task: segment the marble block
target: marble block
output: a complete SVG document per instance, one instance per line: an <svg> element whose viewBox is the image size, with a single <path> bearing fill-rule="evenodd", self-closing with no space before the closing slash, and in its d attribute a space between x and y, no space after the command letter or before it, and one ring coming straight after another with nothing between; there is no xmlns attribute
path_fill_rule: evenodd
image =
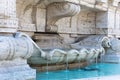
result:
<svg viewBox="0 0 120 80"><path fill-rule="evenodd" d="M28 65L26 60L22 59L13 59L15 60L11 60L7 61L9 60L4 61L0 61L0 80L35 80L36 76L36 70L29 67L29 65Z"/></svg>

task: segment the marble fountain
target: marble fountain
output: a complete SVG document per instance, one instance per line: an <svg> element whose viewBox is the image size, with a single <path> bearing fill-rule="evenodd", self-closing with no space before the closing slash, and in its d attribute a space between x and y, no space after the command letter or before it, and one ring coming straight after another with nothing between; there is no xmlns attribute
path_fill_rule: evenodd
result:
<svg viewBox="0 0 120 80"><path fill-rule="evenodd" d="M119 67L120 59L120 4L120 0L0 0L0 80L34 80L39 78L35 76L40 73L37 72L47 72L59 70L67 70L79 68L79 69L84 68L93 64L99 64L100 62L105 63L117 63ZM104 79L101 78L101 80L108 79L109 80L114 78L114 76L108 77L105 75ZM110 65L110 68L118 69L120 68ZM82 79L72 79L75 80L80 80ZM99 76L97 76L96 80L99 78ZM115 76L119 78L119 73L118 76ZM95 76L90 75L94 78ZM83 78L83 80L87 80ZM68 80L70 79L65 79Z"/></svg>

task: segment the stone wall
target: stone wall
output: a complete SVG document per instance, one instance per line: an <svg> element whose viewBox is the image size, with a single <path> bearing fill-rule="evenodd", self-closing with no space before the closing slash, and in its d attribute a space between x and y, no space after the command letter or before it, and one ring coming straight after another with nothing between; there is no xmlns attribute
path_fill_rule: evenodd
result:
<svg viewBox="0 0 120 80"><path fill-rule="evenodd" d="M119 22L120 16L119 1L113 0L114 1L108 0L26 0L17 0L17 16L19 19L19 28L18 30L22 32L25 32L31 36L33 36L33 40L34 39L37 37L38 37L37 43L41 44L45 47L48 47L48 45L45 45L41 41L40 43L41 39L40 36L43 34L56 33L57 36L55 37L59 39L62 37L62 40L57 41L59 42L53 42L55 43L50 42L50 38L48 38L46 44L51 44L63 42L62 43L58 45L60 46L63 44L70 43L74 43L78 38L85 37L89 35L97 34L97 35L101 34L105 35L110 36L120 37L120 20ZM43 36L42 39L43 41L45 40ZM37 32L37 36L36 35Z"/></svg>
<svg viewBox="0 0 120 80"><path fill-rule="evenodd" d="M75 16L72 16L67 18L65 17L61 19L58 19L58 21L54 23L54 24L58 26L58 28L57 33L64 34L105 34L119 36L119 26L120 28L119 15L120 12L119 7L119 1L116 2L115 0L112 2L109 0L89 0L75 0L75 2L73 1L72 3L78 4L81 8L81 10L79 14ZM35 32L45 32L47 23L47 15L49 16L47 7L50 7L48 6L53 4L51 3L58 2L60 1L52 0L49 1L35 0L36 1L32 0L27 1L21 0L17 0L17 16L20 20L19 21L19 29L20 31ZM63 1L65 0L61 1L59 2L65 2ZM66 16L70 14L69 12ZM108 11L107 9L108 7Z"/></svg>
<svg viewBox="0 0 120 80"><path fill-rule="evenodd" d="M13 33L17 31L18 25L18 19L16 17L16 0L8 1L10 0L1 0L0 3L0 33Z"/></svg>

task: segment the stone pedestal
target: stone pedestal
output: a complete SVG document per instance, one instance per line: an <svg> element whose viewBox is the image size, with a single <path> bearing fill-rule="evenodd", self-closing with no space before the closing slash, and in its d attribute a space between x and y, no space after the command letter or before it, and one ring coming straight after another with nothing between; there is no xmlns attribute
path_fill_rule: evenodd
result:
<svg viewBox="0 0 120 80"><path fill-rule="evenodd" d="M35 80L36 76L36 72L33 68L32 70L27 63L27 59L31 56L34 51L33 47L34 45L33 46L33 42L27 35L21 34L23 35L19 34L16 34L15 36L11 34L17 32L18 24L18 20L16 16L16 0L0 0L0 36L1 34L0 39L0 80Z"/></svg>
<svg viewBox="0 0 120 80"><path fill-rule="evenodd" d="M120 63L120 55L118 54L112 53L114 54L108 54L101 56L101 62L112 63Z"/></svg>
<svg viewBox="0 0 120 80"><path fill-rule="evenodd" d="M19 58L17 59L9 60L5 61L7 60L1 61L0 62L0 80L35 80L36 76L35 78L36 74L36 70L29 67L29 65L28 65L26 60L24 59Z"/></svg>
<svg viewBox="0 0 120 80"><path fill-rule="evenodd" d="M18 33L15 35L7 37L5 36L0 36L0 80L35 80L36 76L36 70L33 69L29 67L28 63L27 65L27 60L33 53L34 51L35 53L34 48L34 41L33 43L32 39L28 38L30 37L24 34L20 34Z"/></svg>

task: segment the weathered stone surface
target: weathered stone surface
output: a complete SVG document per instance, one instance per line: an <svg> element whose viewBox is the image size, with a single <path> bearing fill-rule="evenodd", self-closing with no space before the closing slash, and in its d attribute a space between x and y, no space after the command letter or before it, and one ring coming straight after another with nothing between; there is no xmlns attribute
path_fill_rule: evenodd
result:
<svg viewBox="0 0 120 80"><path fill-rule="evenodd" d="M96 13L95 12L87 11L82 11L77 15L75 16L70 18L66 18L62 19L57 22L58 28L58 32L60 33L64 33L71 34L69 33L74 34L95 34L95 19Z"/></svg>
<svg viewBox="0 0 120 80"><path fill-rule="evenodd" d="M119 8L116 7L120 7L118 5L119 1L113 0L114 1L106 0L69 0L32 0L26 1L22 0L22 1L17 0L17 15L20 20L19 21L19 30L22 31L43 32L45 32L46 26L49 25L53 31L54 33L54 29L56 33L73 34L75 35L80 34L99 34L116 35L118 38L119 34L116 33L120 31L118 31L119 17ZM72 6L77 4L80 4L81 10L80 14L70 18L65 18L67 15L67 17L73 14L72 10L79 12L77 8L74 7ZM69 9L63 11L62 7L60 7L60 6L65 5L67 5L70 4L72 5L71 10ZM52 8L50 10L50 4ZM72 12L70 14L68 11L70 11ZM116 29L112 31L111 30L111 29ZM60 18L64 18L60 20L59 20ZM54 25L54 27L53 27L50 25ZM59 7L57 7L55 7L59 5ZM65 3L68 2L68 4ZM60 9L62 10L57 10ZM64 12L64 16L63 14ZM112 23L111 21L112 19ZM20 8L21 7L23 8ZM58 20L60 21L57 21Z"/></svg>
<svg viewBox="0 0 120 80"><path fill-rule="evenodd" d="M57 24L56 26L55 23L60 19L65 17L69 17L73 16L78 13L80 12L80 6L72 3L66 2L57 2L55 3L49 4L47 8L47 25L46 23L47 27L46 25L46 31L49 32L57 32L58 30Z"/></svg>
<svg viewBox="0 0 120 80"><path fill-rule="evenodd" d="M29 65L28 65L26 60L21 58L17 58L17 59L10 60L6 60L0 61L0 76L1 80L35 80L36 76L36 70L29 67Z"/></svg>
<svg viewBox="0 0 120 80"><path fill-rule="evenodd" d="M27 0L16 0L16 6L17 12L17 16L19 19L19 31L34 31L35 33L36 29L36 26L34 22L34 17L36 20L35 16L36 18L35 14L36 16L36 7L34 8L35 3L36 5L36 0L35 1L33 0L25 1Z"/></svg>
<svg viewBox="0 0 120 80"><path fill-rule="evenodd" d="M35 34L34 37L35 42L37 43L40 48L41 46L41 49L51 49L60 48L58 49L62 48L60 49L69 48L69 47L66 42L66 46L65 44L64 46L65 42L62 40L64 39L60 36L55 34L50 35L52 34Z"/></svg>
<svg viewBox="0 0 120 80"><path fill-rule="evenodd" d="M95 34L95 19L96 13L95 12L87 11L81 11L79 15L78 14L77 27L77 33L80 34Z"/></svg>
<svg viewBox="0 0 120 80"><path fill-rule="evenodd" d="M42 9L38 7L37 10L35 20L36 18L36 28L37 32L45 32L46 20L46 10L44 9Z"/></svg>
<svg viewBox="0 0 120 80"><path fill-rule="evenodd" d="M18 25L18 19L16 17L16 0L1 0L0 3L0 34L1 32L4 33L13 33L17 31Z"/></svg>
<svg viewBox="0 0 120 80"><path fill-rule="evenodd" d="M27 80L29 79L34 80L36 77L36 72L33 68L32 70L27 63L27 59L33 54L34 50L34 44L30 38L26 35L25 34L21 34L17 33L16 35L7 37L5 36L0 36L0 76L1 80Z"/></svg>

